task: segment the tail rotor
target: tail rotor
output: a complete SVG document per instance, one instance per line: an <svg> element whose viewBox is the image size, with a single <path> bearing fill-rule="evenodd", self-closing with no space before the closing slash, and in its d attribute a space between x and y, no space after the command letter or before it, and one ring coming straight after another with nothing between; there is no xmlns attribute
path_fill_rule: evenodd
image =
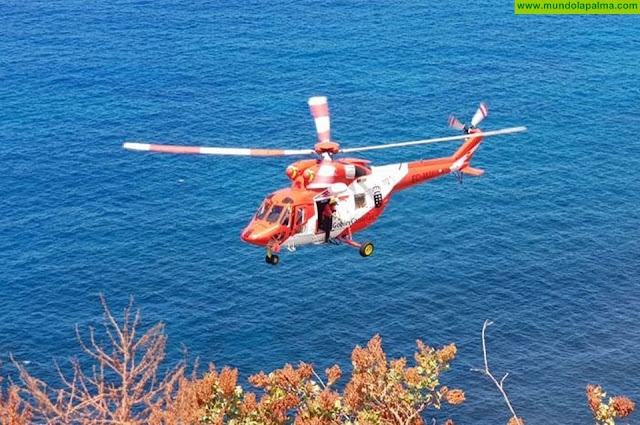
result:
<svg viewBox="0 0 640 425"><path fill-rule="evenodd" d="M451 115L450 114L449 121L449 126L454 129L460 131L465 131L466 126L458 120L455 116Z"/></svg>
<svg viewBox="0 0 640 425"><path fill-rule="evenodd" d="M488 115L489 111L488 107L486 103L482 102L479 106L474 115L471 121L471 125L469 126L464 124L457 119L454 115L450 115L448 123L450 127L456 130L460 131L464 131L465 133L469 133L471 129L476 128L478 124L484 120Z"/></svg>
<svg viewBox="0 0 640 425"><path fill-rule="evenodd" d="M488 116L489 109L486 103L482 102L479 106L472 119L471 123L472 127L475 127L483 120Z"/></svg>

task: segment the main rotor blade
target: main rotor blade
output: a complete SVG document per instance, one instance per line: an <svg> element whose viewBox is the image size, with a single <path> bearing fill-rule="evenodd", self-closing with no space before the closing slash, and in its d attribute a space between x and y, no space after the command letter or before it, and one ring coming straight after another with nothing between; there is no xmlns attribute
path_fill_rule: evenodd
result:
<svg viewBox="0 0 640 425"><path fill-rule="evenodd" d="M256 156L267 157L278 156L301 155L310 155L314 153L313 149L295 150L268 149L231 148L217 147L184 146L176 145L153 144L133 142L127 142L123 144L123 148L131 150L180 154L226 155L239 156Z"/></svg>
<svg viewBox="0 0 640 425"><path fill-rule="evenodd" d="M317 96L309 98L308 103L315 123L318 140L318 142L327 142L331 140L330 135L330 118L329 114L328 101L326 96Z"/></svg>
<svg viewBox="0 0 640 425"><path fill-rule="evenodd" d="M391 148L397 147L410 146L442 142L461 140L464 139L481 136L483 137L514 133L526 131L528 127L520 126L518 127L514 127L491 131L483 132L476 132L465 135L453 136L429 139L414 141L402 142L387 144L355 148L340 149L340 153L349 153Z"/></svg>

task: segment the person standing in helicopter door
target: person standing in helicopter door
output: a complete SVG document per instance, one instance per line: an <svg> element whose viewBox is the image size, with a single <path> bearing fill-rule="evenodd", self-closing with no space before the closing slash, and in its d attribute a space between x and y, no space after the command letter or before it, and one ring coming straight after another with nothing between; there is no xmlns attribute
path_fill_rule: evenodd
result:
<svg viewBox="0 0 640 425"><path fill-rule="evenodd" d="M325 233L325 244L329 241L330 237L330 233L332 229L333 223L333 215L335 212L335 206L337 202L335 198L332 198L325 206L322 212L322 216Z"/></svg>

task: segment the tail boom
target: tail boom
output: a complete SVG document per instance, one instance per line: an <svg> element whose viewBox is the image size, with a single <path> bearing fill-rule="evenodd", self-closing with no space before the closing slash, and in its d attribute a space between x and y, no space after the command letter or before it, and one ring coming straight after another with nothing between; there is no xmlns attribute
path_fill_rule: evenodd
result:
<svg viewBox="0 0 640 425"><path fill-rule="evenodd" d="M408 164L408 173L394 186L394 191L400 191L415 185L423 183L429 180L437 178L447 174L450 172L450 166L452 162L452 157L446 157L442 158L439 158L427 160L410 162Z"/></svg>
<svg viewBox="0 0 640 425"><path fill-rule="evenodd" d="M453 171L456 171L475 176L483 175L484 171L469 166L472 157L483 140L483 136L473 136L474 132L483 133L478 129L472 129L469 137L459 149L450 157L446 157L428 160L409 162L407 175L395 186L394 191L399 191L424 182L446 175Z"/></svg>

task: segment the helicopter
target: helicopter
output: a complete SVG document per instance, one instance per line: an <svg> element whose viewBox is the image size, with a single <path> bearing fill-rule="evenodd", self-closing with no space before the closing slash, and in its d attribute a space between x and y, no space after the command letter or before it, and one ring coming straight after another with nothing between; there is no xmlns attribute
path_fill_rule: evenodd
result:
<svg viewBox="0 0 640 425"><path fill-rule="evenodd" d="M358 249L361 256L370 257L375 247L371 241L356 242L353 235L375 223L387 206L393 194L424 182L451 174L461 183L464 175L481 176L485 171L470 166L470 161L485 137L526 131L527 127L522 126L484 132L476 126L489 115L487 103L481 103L472 118L470 124L464 124L451 114L448 123L450 127L464 134L460 135L343 149L338 142L332 140L327 96L313 96L307 100L314 120L318 140L313 149L259 149L156 144L125 141L123 148L135 151L160 152L164 153L269 157L288 156L315 156L315 158L301 159L286 167L286 173L292 184L268 195L241 234L241 241L266 248L266 264L277 265L283 248L294 252L299 246L322 244L344 244ZM359 152L453 141L465 141L451 156L378 166L371 165L371 161L342 155Z"/></svg>

